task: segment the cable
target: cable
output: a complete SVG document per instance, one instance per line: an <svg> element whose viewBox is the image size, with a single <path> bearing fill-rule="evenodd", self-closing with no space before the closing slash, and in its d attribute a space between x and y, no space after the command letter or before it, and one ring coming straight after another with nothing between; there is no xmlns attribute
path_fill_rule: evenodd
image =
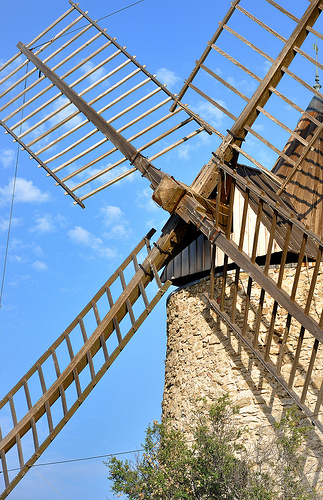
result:
<svg viewBox="0 0 323 500"><path fill-rule="evenodd" d="M59 492L45 477L37 470L36 471L48 484L56 493L58 493L59 496L65 500L65 499Z"/></svg>
<svg viewBox="0 0 323 500"><path fill-rule="evenodd" d="M95 21L96 22L100 21L130 8L144 1L145 0L138 0L138 1L131 4L127 6L102 17ZM88 25L83 25L83 26L70 30L56 38L54 39L56 40L62 37L66 36L70 34L78 31L86 27ZM29 50L33 50L43 46L45 44L49 43L53 41L53 39L51 39L46 42L42 42L42 43L31 48Z"/></svg>
<svg viewBox="0 0 323 500"><path fill-rule="evenodd" d="M11 204L9 219L8 231L6 245L3 270L1 286L0 297L0 310L2 306L2 300L4 284L6 269L8 253L11 228L14 202L16 186L17 175L19 159L20 148L18 142L17 147L17 151L15 168L12 193ZM24 83L24 91L26 90L27 84L27 76ZM29 61L27 61L26 70L26 76L28 72ZM25 104L26 92L24 92L23 100L23 104ZM23 117L23 108L21 114L21 120ZM20 134L22 129L22 124L20 127Z"/></svg>
<svg viewBox="0 0 323 500"><path fill-rule="evenodd" d="M137 450L132 450L121 452L95 456L78 458L74 459L70 459L50 462L35 464L34 463L33 467L38 467L51 465L55 465L69 463L85 461L105 458L128 454L131 454L141 452L145 450L143 449L135 449ZM8 472L16 471L21 469L18 467L16 468L8 469ZM0 474L4 472L1 469Z"/></svg>

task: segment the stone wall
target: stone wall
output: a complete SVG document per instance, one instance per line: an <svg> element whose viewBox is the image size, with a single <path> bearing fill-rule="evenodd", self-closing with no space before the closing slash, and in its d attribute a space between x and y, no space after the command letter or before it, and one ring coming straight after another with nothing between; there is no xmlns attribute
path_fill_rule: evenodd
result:
<svg viewBox="0 0 323 500"><path fill-rule="evenodd" d="M185 430L191 420L196 398L202 396L210 402L225 393L229 393L231 400L241 407L240 418L243 424L249 426L251 440L271 438L273 434L273 423L279 421L285 409L293 404L293 400L248 348L217 315L207 304L204 293L209 293L209 280L205 280L180 290L170 296L167 307L168 321L168 332L163 405L163 417L170 418L175 427ZM307 455L306 467L310 472L311 486L319 485L323 478L323 436L314 426L306 445ZM295 377L294 389L300 397L313 347L313 338L306 332L301 352L299 365ZM323 376L323 354L321 345L317 355L306 401L307 405L313 410ZM282 372L287 380L290 372L299 335L299 324L293 320L282 360ZM287 313L279 308L276 322L270 358L276 364L279 354ZM264 345L270 322L273 300L265 295L263 314L259 335L259 348ZM313 268L302 268L296 300L304 305L307 298ZM315 290L311 313L317 320L323 305L323 266ZM260 288L257 284L253 289L248 321L249 328L247 333L251 338L256 319L260 292ZM237 324L241 326L243 320L245 291L247 288L248 276L241 273L237 305ZM287 268L284 275L283 286L286 290L291 290L296 268ZM230 308L231 294L229 286L226 298L226 307ZM270 276L277 280L278 269L270 269ZM221 277L216 279L215 298L221 282Z"/></svg>

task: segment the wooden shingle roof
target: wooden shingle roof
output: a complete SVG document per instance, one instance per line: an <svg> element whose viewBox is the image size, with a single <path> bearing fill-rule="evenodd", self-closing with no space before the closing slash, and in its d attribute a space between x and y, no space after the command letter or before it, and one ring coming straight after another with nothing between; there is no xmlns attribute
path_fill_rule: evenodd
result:
<svg viewBox="0 0 323 500"><path fill-rule="evenodd" d="M309 226L310 230L317 234L321 238L323 238L323 130L319 135L303 160L294 176L285 187L285 191L289 194L290 198L301 221ZM314 95L306 111L298 123L295 131L309 142L316 130L318 125L310 120L306 114L313 116L318 122L323 122L323 100ZM304 146L292 136L291 136L284 149L284 153L296 162L301 157ZM292 166L286 163L285 159L279 159L272 170L283 182L286 179L292 170Z"/></svg>

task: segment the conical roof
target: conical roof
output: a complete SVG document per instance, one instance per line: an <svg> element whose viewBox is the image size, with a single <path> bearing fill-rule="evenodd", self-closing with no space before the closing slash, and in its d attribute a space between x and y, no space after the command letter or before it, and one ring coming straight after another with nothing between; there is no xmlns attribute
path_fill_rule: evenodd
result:
<svg viewBox="0 0 323 500"><path fill-rule="evenodd" d="M318 137L299 166L298 170L284 189L288 193L298 215L300 220L309 226L309 228L321 238L323 238L323 130ZM323 123L323 100L316 96L314 96L304 114L298 123L295 131L309 143L318 126L310 120L306 114L310 114L319 122ZM305 146L291 136L284 149L284 153L296 162L298 161L303 152ZM275 165L272 171L283 181L287 178L293 167L286 163L284 159L280 158Z"/></svg>

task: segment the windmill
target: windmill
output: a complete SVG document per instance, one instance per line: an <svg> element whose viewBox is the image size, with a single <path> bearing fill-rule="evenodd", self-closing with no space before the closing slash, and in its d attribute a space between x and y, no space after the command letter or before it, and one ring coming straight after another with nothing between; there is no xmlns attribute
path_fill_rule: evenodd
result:
<svg viewBox="0 0 323 500"><path fill-rule="evenodd" d="M288 188L312 152L322 131L322 123L317 114L302 109L278 88L283 78L291 78L308 90L320 101L320 93L295 72L292 64L296 56L321 67L318 62L301 48L308 34L323 38L314 27L321 11L319 1L313 0L299 19L272 0L267 0L268 4L295 24L288 37L283 37L247 10L243 3L235 0L178 96L172 94L114 39L72 1L71 8L29 44L18 43L19 53L2 66L1 125L80 207L91 196L137 171L150 182L155 202L171 214L158 240L152 245L150 231L64 332L2 400L0 406L11 414L13 428L2 437L0 453L3 473L5 498L71 417L131 338L169 286L170 281L161 282L160 271L202 232L211 243L212 261L209 304L249 346L320 430L322 426L320 416L323 388L319 388L314 409L307 404L307 394L322 337L322 315L317 319L311 312L322 255L321 236L303 224ZM201 134L205 133L219 138L219 145L190 187L152 164L167 152ZM254 329L252 341L246 334L247 315L241 327L236 322L237 281L242 270L249 276L244 308L248 311L253 283L261 287L258 315L261 319L264 297L270 295L274 303L264 352L258 348L259 326ZM286 340L292 318L299 324L299 338L289 379L285 379L278 366L271 363L270 352L277 313L279 309L286 311ZM298 271L291 294L283 289L283 274L288 252L297 254L299 271L305 254L316 262L307 301L304 306L295 300L298 284ZM270 68L262 80L220 46L220 41L228 34L269 61ZM255 91L249 98L207 65L215 53L236 65L258 83ZM234 123L225 135L182 102L187 91L198 93L205 101L229 116ZM275 116L266 106L275 98L304 114L314 127L313 137L307 139ZM278 129L289 132L302 150L293 157L261 135L253 126L261 116L271 120ZM237 16L246 16L252 24L268 32L278 43L269 48L278 54L270 55L230 26ZM240 113L229 110L198 86L199 77L205 74L221 84L240 100ZM298 367L305 331L314 341L301 395L295 390L293 382ZM279 157L274 174L268 171L257 158L255 146L247 146L250 135L273 150ZM256 222L252 248L249 254L243 250L246 220L249 206L256 212ZM259 266L255 260L261 222L269 232L264 267ZM85 82L102 65L110 69L104 76L111 82L104 92L98 95L91 93L101 81ZM282 252L277 282L268 273L274 240L281 246ZM223 252L223 264L218 301L214 298L215 258L218 251ZM243 194L244 203L240 220L232 220L236 187ZM6 457L13 449L16 453L20 470L14 478L8 470ZM28 409L21 419L16 418L15 402L23 394ZM44 417L47 421L48 434L40 438L37 424ZM25 436L31 436L34 448L27 459L24 447ZM50 385L46 379L48 362L52 364L56 379ZM93 63L88 72L79 77L76 71L89 60ZM36 377L43 393L35 400L32 389ZM231 237L232 223L239 228L238 242L234 242ZM228 287L233 295L233 306L226 310ZM61 417L53 421L53 408L59 402ZM233 283L228 283L228 270L233 264L235 275ZM111 290L115 282L119 282L120 294L114 298ZM146 290L153 283L157 292L150 297ZM91 51L79 61L79 54L91 45ZM137 255L145 248L148 256L140 260ZM241 156L255 167L242 166ZM108 343L114 335L116 346L111 350ZM81 31L70 32L81 21ZM133 279L128 279L129 267L133 270ZM284 165L291 171L287 174L282 171ZM77 336L78 351L73 343ZM165 138L172 139L164 147ZM69 35L62 43L62 34Z"/></svg>

